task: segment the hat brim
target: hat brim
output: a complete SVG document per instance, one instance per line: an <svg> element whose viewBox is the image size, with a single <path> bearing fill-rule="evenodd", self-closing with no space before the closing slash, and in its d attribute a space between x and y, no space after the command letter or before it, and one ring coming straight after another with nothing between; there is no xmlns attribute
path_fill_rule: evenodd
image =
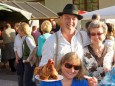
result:
<svg viewBox="0 0 115 86"><path fill-rule="evenodd" d="M78 20L84 19L83 18L83 16L82 15L70 13L58 12L58 14L57 12L58 16L62 16L64 14L68 14L77 16Z"/></svg>

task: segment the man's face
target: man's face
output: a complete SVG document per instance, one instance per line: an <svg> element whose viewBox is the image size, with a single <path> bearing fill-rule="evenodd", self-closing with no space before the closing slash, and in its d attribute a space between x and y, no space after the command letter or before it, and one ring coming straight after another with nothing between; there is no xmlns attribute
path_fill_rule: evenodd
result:
<svg viewBox="0 0 115 86"><path fill-rule="evenodd" d="M74 15L67 14L63 14L60 18L61 19L62 27L62 28L71 29L75 29L77 25L78 21L77 17Z"/></svg>

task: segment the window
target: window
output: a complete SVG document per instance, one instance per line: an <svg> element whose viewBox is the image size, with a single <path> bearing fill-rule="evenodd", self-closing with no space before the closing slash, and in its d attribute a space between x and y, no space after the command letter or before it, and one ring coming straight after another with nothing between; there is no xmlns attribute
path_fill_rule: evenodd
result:
<svg viewBox="0 0 115 86"><path fill-rule="evenodd" d="M76 4L79 10L83 10L88 11L98 10L99 8L99 0L73 0L73 4Z"/></svg>

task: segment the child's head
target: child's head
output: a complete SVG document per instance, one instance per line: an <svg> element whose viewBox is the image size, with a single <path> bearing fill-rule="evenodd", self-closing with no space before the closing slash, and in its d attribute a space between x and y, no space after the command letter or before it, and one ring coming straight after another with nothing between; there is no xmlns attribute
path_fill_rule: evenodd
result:
<svg viewBox="0 0 115 86"><path fill-rule="evenodd" d="M107 36L114 36L114 25L110 23L106 23L107 27L108 27L108 31Z"/></svg>
<svg viewBox="0 0 115 86"><path fill-rule="evenodd" d="M33 31L37 30L37 26L32 26L32 31Z"/></svg>
<svg viewBox="0 0 115 86"><path fill-rule="evenodd" d="M92 17L93 22L95 20L100 20L100 15L98 14L93 14Z"/></svg>
<svg viewBox="0 0 115 86"><path fill-rule="evenodd" d="M52 25L50 21L46 20L41 24L41 31L44 33L50 33L50 32L52 29Z"/></svg>

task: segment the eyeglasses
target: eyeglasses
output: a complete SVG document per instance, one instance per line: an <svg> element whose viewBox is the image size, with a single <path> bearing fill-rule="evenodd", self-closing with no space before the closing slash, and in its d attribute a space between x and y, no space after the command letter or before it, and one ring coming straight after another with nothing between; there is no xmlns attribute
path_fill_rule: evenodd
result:
<svg viewBox="0 0 115 86"><path fill-rule="evenodd" d="M97 32L99 33L90 33L91 36L100 36L104 33Z"/></svg>
<svg viewBox="0 0 115 86"><path fill-rule="evenodd" d="M71 69L73 66L74 70L80 70L81 68L81 66L79 66L73 65L69 63L65 63L65 67L69 69Z"/></svg>

